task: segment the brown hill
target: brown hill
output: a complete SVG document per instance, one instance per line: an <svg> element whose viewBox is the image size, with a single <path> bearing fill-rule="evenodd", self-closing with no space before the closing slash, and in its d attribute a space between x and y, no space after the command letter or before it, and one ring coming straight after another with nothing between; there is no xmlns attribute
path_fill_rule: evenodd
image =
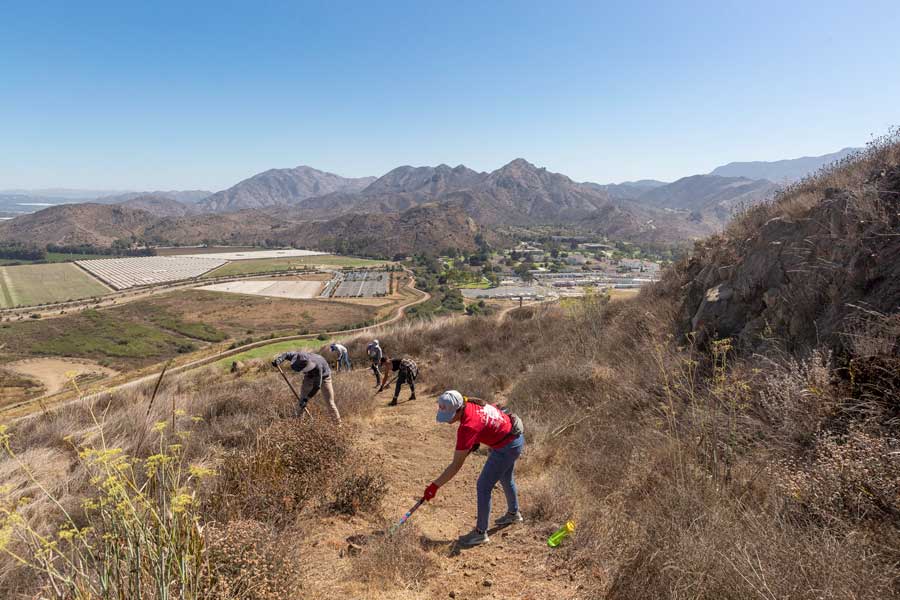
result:
<svg viewBox="0 0 900 600"><path fill-rule="evenodd" d="M263 244L293 246L384 257L421 252L434 253L452 247L468 250L477 248L474 239L480 228L462 211L429 205L423 205L401 213L365 214L344 215L333 219L318 221L293 221L260 211L247 211L218 215L203 215L189 218L160 220L145 231L146 239L161 242L188 244L203 240L211 242L238 245Z"/></svg>
<svg viewBox="0 0 900 600"><path fill-rule="evenodd" d="M463 165L452 168L444 164L434 167L427 166L421 167L402 166L394 169L376 180L361 192L367 196L377 196L387 194L414 193L429 198L434 198L444 193L472 187L484 180L487 174L477 172Z"/></svg>
<svg viewBox="0 0 900 600"><path fill-rule="evenodd" d="M254 208L260 208L284 204L293 204L311 198L335 192L358 192L374 181L374 177L348 178L304 166L290 169L272 169L246 179L226 190L215 193L199 203L200 209L204 212L233 212Z"/></svg>
<svg viewBox="0 0 900 600"><path fill-rule="evenodd" d="M160 217L177 216L185 216L198 213L198 210L195 205L182 202L171 197L160 193L151 193L137 196L117 204L132 209L143 210Z"/></svg>
<svg viewBox="0 0 900 600"><path fill-rule="evenodd" d="M714 175L695 175L680 179L672 183L656 187L643 193L634 200L639 204L648 207L693 213L694 220L705 219L714 222L723 223L728 221L737 210L770 199L779 187L765 179L753 180L741 177L722 177Z"/></svg>
<svg viewBox="0 0 900 600"><path fill-rule="evenodd" d="M110 246L115 240L141 236L148 223L154 222L157 218L149 212L123 206L86 203L56 206L0 223L0 242L12 242L43 245L50 244L70 245L87 244L101 246Z"/></svg>

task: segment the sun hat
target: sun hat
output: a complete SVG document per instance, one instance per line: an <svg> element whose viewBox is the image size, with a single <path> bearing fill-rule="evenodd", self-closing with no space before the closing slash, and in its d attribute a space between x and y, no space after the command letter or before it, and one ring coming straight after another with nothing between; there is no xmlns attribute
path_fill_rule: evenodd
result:
<svg viewBox="0 0 900 600"><path fill-rule="evenodd" d="M438 399L438 411L436 417L436 421L442 423L449 423L453 418L458 410L463 407L464 402L462 394L455 390L449 390L440 395Z"/></svg>

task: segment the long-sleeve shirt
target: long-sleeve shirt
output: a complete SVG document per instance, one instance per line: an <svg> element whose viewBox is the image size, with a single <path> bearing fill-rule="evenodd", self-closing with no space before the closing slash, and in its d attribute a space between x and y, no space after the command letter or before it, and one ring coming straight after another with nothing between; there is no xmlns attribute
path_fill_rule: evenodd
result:
<svg viewBox="0 0 900 600"><path fill-rule="evenodd" d="M383 353L382 349L379 345L373 344L369 344L367 349L369 357L372 359L373 364L378 365L381 361L383 357Z"/></svg>
<svg viewBox="0 0 900 600"><path fill-rule="evenodd" d="M346 356L348 352L348 350L344 345L340 344L333 344L332 347L333 351L338 352L339 358Z"/></svg>
<svg viewBox="0 0 900 600"><path fill-rule="evenodd" d="M326 359L319 354L302 351L292 351L280 354L275 358L275 362L279 364L284 361L290 361L292 370L304 373L305 379L310 379L313 383L312 389L309 395L311 397L321 388L324 378L331 376L331 369Z"/></svg>

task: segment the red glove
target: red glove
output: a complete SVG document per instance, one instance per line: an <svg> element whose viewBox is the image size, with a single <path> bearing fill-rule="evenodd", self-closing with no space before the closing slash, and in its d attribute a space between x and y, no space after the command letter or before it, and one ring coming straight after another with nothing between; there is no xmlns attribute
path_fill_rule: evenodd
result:
<svg viewBox="0 0 900 600"><path fill-rule="evenodd" d="M432 482L425 490L423 494L423 498L427 501L429 501L435 497L439 488L439 486Z"/></svg>

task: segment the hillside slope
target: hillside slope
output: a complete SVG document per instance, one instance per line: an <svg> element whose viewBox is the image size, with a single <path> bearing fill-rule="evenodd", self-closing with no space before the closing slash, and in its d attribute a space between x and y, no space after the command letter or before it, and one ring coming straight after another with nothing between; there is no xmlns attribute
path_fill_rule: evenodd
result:
<svg viewBox="0 0 900 600"><path fill-rule="evenodd" d="M768 329L782 332L781 340L791 348L809 348L824 342L836 348L847 346L847 319L851 316L862 318L870 313L891 314L897 310L900 299L900 176L897 146L875 147L863 159L787 189L775 201L752 208L733 222L725 233L698 244L694 257L680 274L677 284L685 293L682 308L682 330L701 332L704 336L733 337L751 349L765 344Z"/></svg>
<svg viewBox="0 0 900 600"><path fill-rule="evenodd" d="M387 407L388 396L374 394L364 350L373 333L343 339L358 369L333 376L336 398L346 426L331 427L319 397L309 403L315 420L290 418L294 397L265 359L226 373L213 369L164 380L157 398L151 384L45 412L2 431L8 453L0 459L0 487L6 492L0 519L9 547L27 560L92 544L131 548L128 527L75 531L58 507L84 507L84 498L111 490L164 490L136 498L185 524L192 544L171 545L176 536L146 535L141 549L110 568L107 555L95 552L80 585L135 572L147 574L147 598L161 557L205 591L266 590L265 600L289 597L407 599L440 597L554 600L739 599L882 600L900 595L900 440L900 293L897 272L900 139L875 144L863 158L787 190L773 202L755 206L633 299L614 302L598 294L563 306L537 304L487 317L458 317L386 327L375 334L389 354L413 357L419 365L418 400ZM485 455L470 453L460 473L393 535L385 534L452 458L455 426L434 423L434 397L446 388L505 405L524 419L527 449L515 467L524 524L489 530L490 543L472 550L461 549L455 539L472 527L477 475ZM49 571L0 554L0 595L37 597ZM166 465L187 470L162 487L110 486L131 472L152 478ZM546 537L570 519L576 532L551 551ZM109 512L111 522L139 526L146 514L129 521L127 509ZM504 509L504 497L494 490L493 517ZM31 527L55 544L45 547L23 527ZM77 514L76 528L92 523L89 511ZM76 575L60 556L61 575ZM41 495L44 489L61 499L58 505Z"/></svg>
<svg viewBox="0 0 900 600"><path fill-rule="evenodd" d="M116 204L133 209L142 210L160 217L174 216L177 217L195 214L199 211L194 204L180 201L170 196L163 194L152 193L139 195Z"/></svg>
<svg viewBox="0 0 900 600"><path fill-rule="evenodd" d="M147 224L155 221L157 217L146 211L123 206L85 203L56 206L0 223L0 241L27 244L91 245L108 246L118 239L127 239L141 236Z"/></svg>
<svg viewBox="0 0 900 600"><path fill-rule="evenodd" d="M737 210L766 200L772 197L778 188L774 183L761 179L753 180L741 177L723 177L712 175L695 175L680 179L672 183L656 187L643 193L634 200L637 204L662 209L671 209L693 213L695 220L707 219L720 223L727 222Z"/></svg>
<svg viewBox="0 0 900 600"><path fill-rule="evenodd" d="M818 156L812 156L774 161L733 162L716 168L709 174L724 177L743 177L751 179L766 179L773 182L782 183L789 183L813 174L820 169L834 163L842 161L860 152L862 149L848 147L836 152Z"/></svg>
<svg viewBox="0 0 900 600"><path fill-rule="evenodd" d="M273 169L260 173L242 181L227 189L213 194L199 203L198 206L202 212L234 212L248 209L268 207L283 204L295 204L309 198L336 192L358 192L374 181L375 177L353 178L346 178L306 166L300 166L289 169Z"/></svg>

